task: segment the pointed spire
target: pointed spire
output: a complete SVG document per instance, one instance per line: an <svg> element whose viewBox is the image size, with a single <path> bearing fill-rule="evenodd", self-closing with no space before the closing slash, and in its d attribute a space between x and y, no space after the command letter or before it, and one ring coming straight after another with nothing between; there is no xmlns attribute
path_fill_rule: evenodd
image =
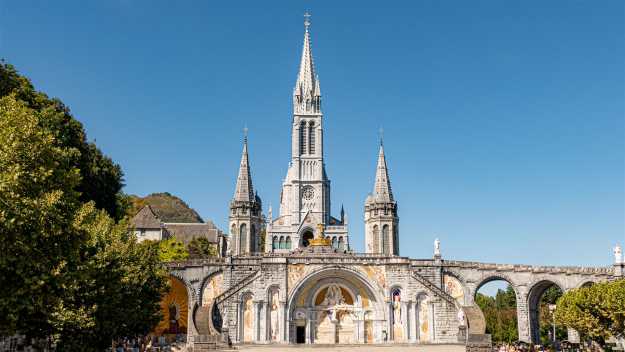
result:
<svg viewBox="0 0 625 352"><path fill-rule="evenodd" d="M394 200L393 196L386 162L385 157L383 144L380 138L380 146L377 165L375 184L373 194L372 194L375 201L382 202L393 202Z"/></svg>
<svg viewBox="0 0 625 352"><path fill-rule="evenodd" d="M310 41L310 34L309 30L310 22L310 15L307 11L304 16L305 18L305 34L299 71L294 92L294 96L311 97L320 96L320 89L318 79L315 73L314 63L313 58Z"/></svg>
<svg viewBox="0 0 625 352"><path fill-rule="evenodd" d="M244 130L244 142L242 154L239 171L237 179L235 192L233 200L238 201L244 201L251 202L255 200L255 194L253 188L249 164L248 155L247 132L247 126Z"/></svg>

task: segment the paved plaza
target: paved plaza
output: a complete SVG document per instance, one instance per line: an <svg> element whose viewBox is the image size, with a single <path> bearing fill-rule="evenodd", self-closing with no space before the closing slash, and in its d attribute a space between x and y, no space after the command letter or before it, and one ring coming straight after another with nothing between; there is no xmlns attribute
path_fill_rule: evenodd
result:
<svg viewBox="0 0 625 352"><path fill-rule="evenodd" d="M237 349L247 352L259 352L282 351L306 351L315 352L319 351L346 352L367 352L371 351L378 352L459 352L465 352L465 346L461 345L374 345L293 345L287 346L265 345L242 345Z"/></svg>

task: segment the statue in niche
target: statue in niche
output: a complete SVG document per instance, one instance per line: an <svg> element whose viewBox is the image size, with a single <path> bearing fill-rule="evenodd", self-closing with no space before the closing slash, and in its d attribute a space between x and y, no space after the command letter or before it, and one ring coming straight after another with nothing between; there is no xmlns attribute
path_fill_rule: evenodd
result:
<svg viewBox="0 0 625 352"><path fill-rule="evenodd" d="M401 298L401 295L399 290L395 290L393 293L393 312L394 324L401 324L402 322Z"/></svg>
<svg viewBox="0 0 625 352"><path fill-rule="evenodd" d="M278 336L278 292L274 291L272 294L271 308L270 315L270 328L271 340L277 340Z"/></svg>
<svg viewBox="0 0 625 352"><path fill-rule="evenodd" d="M332 306L345 304L345 301L341 291L341 289L338 285L334 284L329 286L328 286L325 297L321 304L322 305Z"/></svg>

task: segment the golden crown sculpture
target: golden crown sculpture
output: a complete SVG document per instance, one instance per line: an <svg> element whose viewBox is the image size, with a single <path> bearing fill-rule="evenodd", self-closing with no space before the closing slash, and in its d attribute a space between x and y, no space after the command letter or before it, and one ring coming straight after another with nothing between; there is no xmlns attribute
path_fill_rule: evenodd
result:
<svg viewBox="0 0 625 352"><path fill-rule="evenodd" d="M314 239L311 240L310 243L311 246L331 246L331 241L328 237L327 240L324 235L324 225L320 223L320 224L317 225L317 234Z"/></svg>

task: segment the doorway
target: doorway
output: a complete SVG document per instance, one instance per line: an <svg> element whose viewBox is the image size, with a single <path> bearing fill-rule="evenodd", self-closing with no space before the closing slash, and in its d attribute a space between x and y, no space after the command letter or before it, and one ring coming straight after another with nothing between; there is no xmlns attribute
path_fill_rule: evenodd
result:
<svg viewBox="0 0 625 352"><path fill-rule="evenodd" d="M304 344L305 342L305 330L306 332L305 326L297 326L296 329L296 343L299 344Z"/></svg>

